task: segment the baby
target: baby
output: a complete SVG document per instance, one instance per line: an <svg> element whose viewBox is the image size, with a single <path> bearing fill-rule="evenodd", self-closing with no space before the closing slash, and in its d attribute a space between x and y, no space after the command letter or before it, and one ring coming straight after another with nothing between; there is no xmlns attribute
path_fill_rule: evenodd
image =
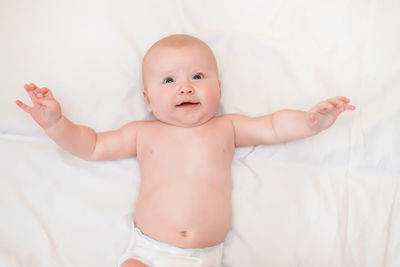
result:
<svg viewBox="0 0 400 267"><path fill-rule="evenodd" d="M34 104L32 108L17 100L17 104L32 117L61 148L85 160L94 161L137 157L140 168L141 181L130 243L120 262L120 267L146 266L221 266L223 243L230 228L232 216L231 191L231 163L236 147L264 144L276 144L314 135L330 127L343 111L356 109L346 97L336 97L320 102L308 112L293 110L281 110L268 115L253 118L238 114L228 114L216 116L221 94L221 83L215 58L209 46L200 40L191 36L178 34L166 37L155 43L145 54L142 65L144 89L143 94L148 111L154 113L155 121L133 121L114 131L96 133L92 128L72 123L61 112L60 106L48 88L40 88L32 83L24 86Z"/></svg>

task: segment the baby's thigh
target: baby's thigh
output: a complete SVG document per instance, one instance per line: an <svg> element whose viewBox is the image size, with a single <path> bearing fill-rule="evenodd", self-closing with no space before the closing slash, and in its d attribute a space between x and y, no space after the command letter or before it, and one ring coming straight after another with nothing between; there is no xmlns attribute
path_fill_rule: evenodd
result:
<svg viewBox="0 0 400 267"><path fill-rule="evenodd" d="M124 262L123 263L120 267L148 267L148 266L141 262L137 260L133 259L129 259Z"/></svg>

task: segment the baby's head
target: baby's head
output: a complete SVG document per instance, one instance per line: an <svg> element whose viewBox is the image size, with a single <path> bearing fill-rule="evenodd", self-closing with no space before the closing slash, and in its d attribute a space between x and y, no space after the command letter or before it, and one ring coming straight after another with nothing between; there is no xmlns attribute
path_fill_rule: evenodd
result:
<svg viewBox="0 0 400 267"><path fill-rule="evenodd" d="M181 34L168 36L162 39L157 42L148 50L143 59L142 68L144 88L143 93L148 110L160 121L170 124L183 127L192 127L200 125L206 122L215 116L218 109L220 98L220 83L218 75L218 69L214 55L209 46L202 41L194 37Z"/></svg>

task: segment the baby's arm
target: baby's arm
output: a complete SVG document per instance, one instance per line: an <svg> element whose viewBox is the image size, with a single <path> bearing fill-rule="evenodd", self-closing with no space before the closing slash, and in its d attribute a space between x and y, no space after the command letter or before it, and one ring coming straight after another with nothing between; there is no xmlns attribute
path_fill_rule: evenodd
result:
<svg viewBox="0 0 400 267"><path fill-rule="evenodd" d="M235 132L235 143L237 147L242 146L248 146L260 144L276 144L302 138L308 137L316 134L330 127L342 112L348 110L354 110L355 106L349 105L350 100L344 97L337 97L320 102L308 112L293 110L281 110L269 115L252 118L237 114L232 114L228 115L232 122Z"/></svg>
<svg viewBox="0 0 400 267"><path fill-rule="evenodd" d="M35 121L45 130L46 134L62 148L70 153L83 159L92 161L97 160L103 160L123 158L136 156L136 135L138 122L132 122L127 124L118 130L109 132L97 133L91 128L81 125L74 124L62 115L60 105L54 98L50 90L44 87L40 88L32 83L24 86L34 105L30 107L17 99L17 105L32 116Z"/></svg>

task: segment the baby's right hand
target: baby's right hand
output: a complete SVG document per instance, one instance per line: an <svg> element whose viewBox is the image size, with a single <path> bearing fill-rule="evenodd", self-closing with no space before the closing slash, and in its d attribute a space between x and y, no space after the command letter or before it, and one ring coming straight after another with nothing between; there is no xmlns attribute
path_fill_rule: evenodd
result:
<svg viewBox="0 0 400 267"><path fill-rule="evenodd" d="M57 123L58 120L62 117L61 110L59 103L55 100L51 92L48 88L42 87L41 89L32 83L30 84L25 84L24 87L31 99L34 105L31 107L27 106L26 104L19 100L16 101L16 104L20 107L26 112L30 114L33 118L41 127L45 129L50 127Z"/></svg>

